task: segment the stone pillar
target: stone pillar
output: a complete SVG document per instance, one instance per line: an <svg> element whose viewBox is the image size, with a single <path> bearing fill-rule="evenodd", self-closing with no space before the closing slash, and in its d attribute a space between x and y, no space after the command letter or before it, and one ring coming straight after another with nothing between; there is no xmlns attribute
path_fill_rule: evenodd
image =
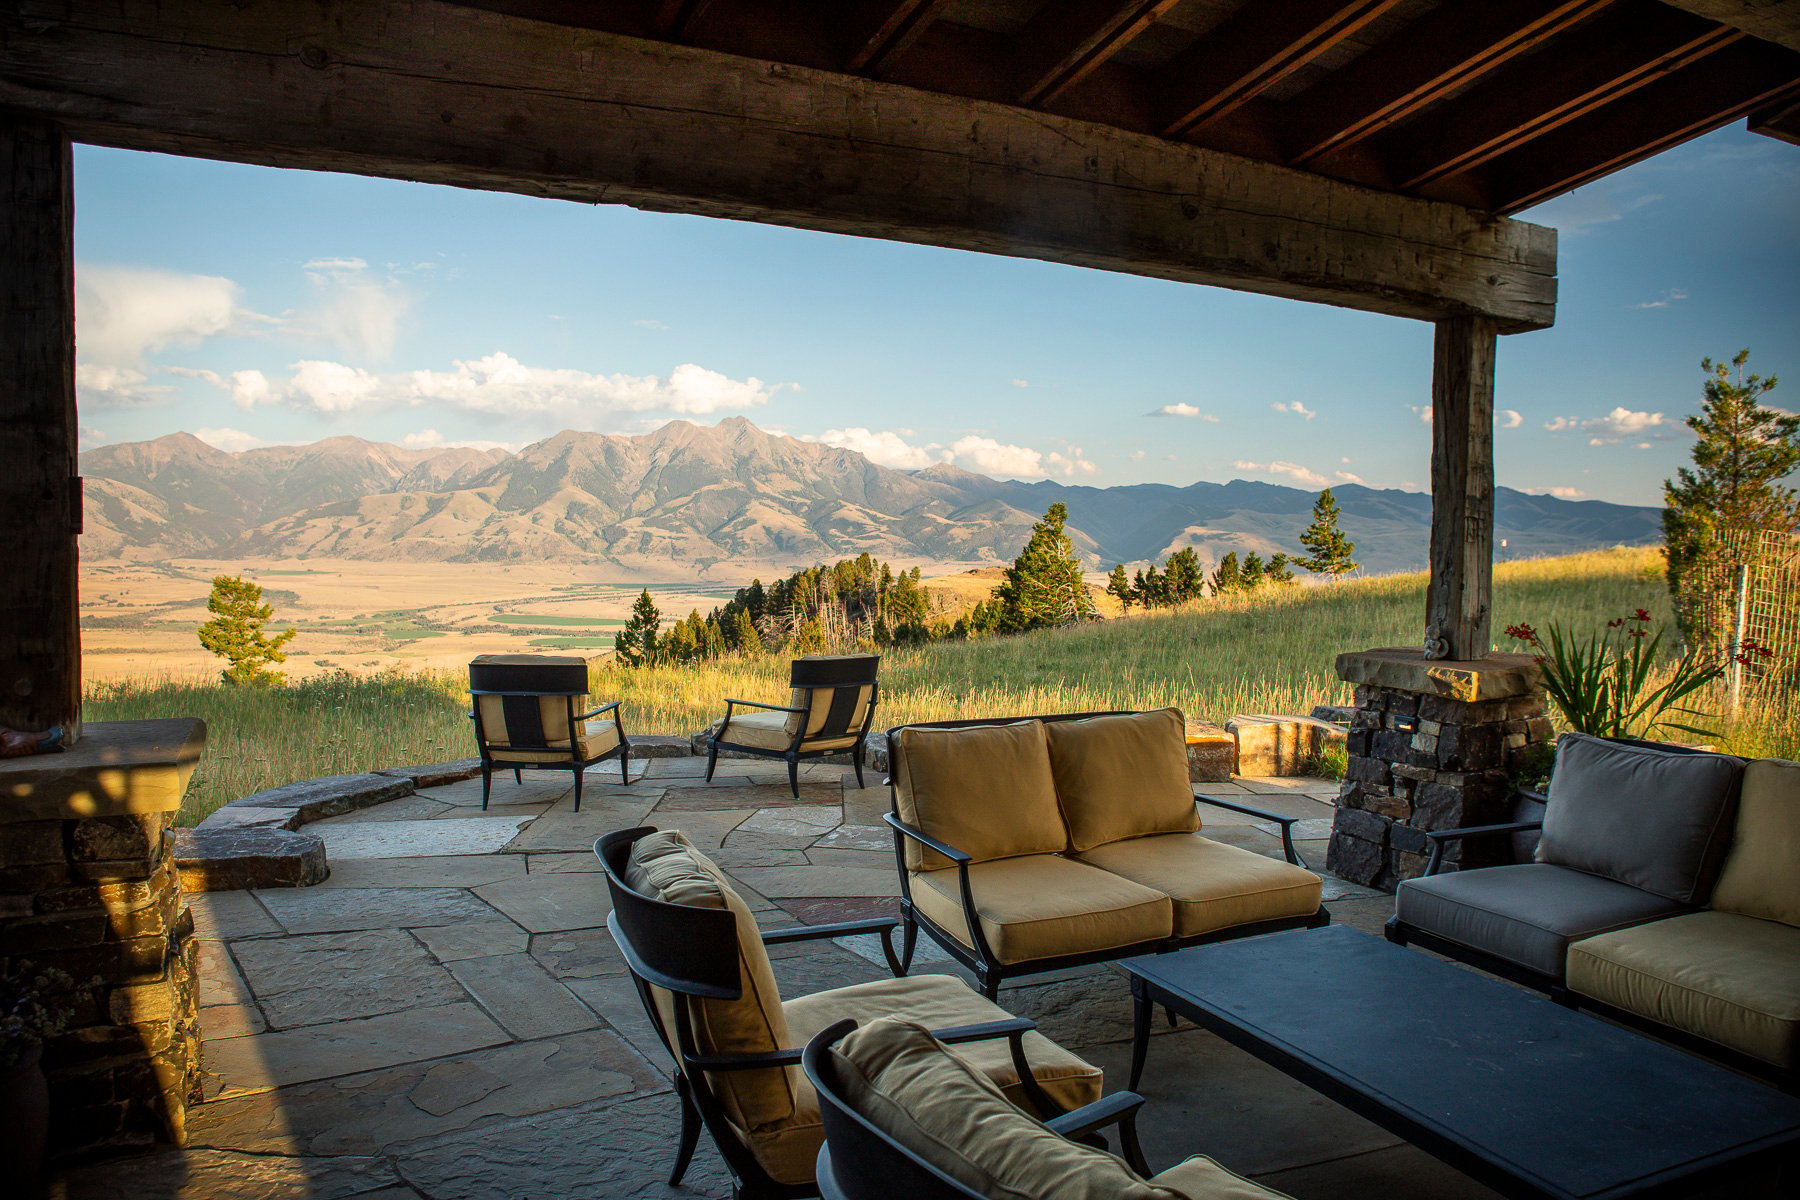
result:
<svg viewBox="0 0 1800 1200"><path fill-rule="evenodd" d="M1530 656L1512 654L1471 661L1427 660L1419 649L1384 649L1339 655L1338 676L1356 685L1355 708L1348 736L1348 766L1335 817L1326 867L1342 878L1388 890L1423 872L1430 851L1425 832L1506 821L1512 778L1531 748L1548 742L1552 735L1540 673ZM1476 866L1499 860L1505 845L1470 844L1465 858L1455 846L1448 857Z"/></svg>
<svg viewBox="0 0 1800 1200"><path fill-rule="evenodd" d="M205 726L195 719L90 724L81 743L68 752L0 761L0 954L67 972L75 986L62 1000L75 1013L67 1031L46 1044L43 1060L51 1095L50 1152L61 1159L94 1157L163 1141L184 1141L186 1105L200 1101L196 958L198 946L173 861L169 825L201 752Z"/></svg>

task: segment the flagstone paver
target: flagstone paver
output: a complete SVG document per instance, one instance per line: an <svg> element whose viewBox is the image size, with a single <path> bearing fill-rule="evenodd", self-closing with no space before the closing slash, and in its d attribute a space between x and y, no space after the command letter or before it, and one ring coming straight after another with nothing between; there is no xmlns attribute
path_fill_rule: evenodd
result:
<svg viewBox="0 0 1800 1200"><path fill-rule="evenodd" d="M495 776L493 805L482 815L479 780L456 780L308 827L328 840L332 877L318 887L190 895L200 939L207 1102L190 1111L191 1149L61 1174L56 1200L283 1200L301 1197L416 1200L569 1196L723 1198L730 1190L716 1151L705 1136L682 1189L664 1185L679 1122L666 1056L604 923L611 903L590 847L602 833L640 824L679 829L724 866L765 929L898 914L886 782L830 763L807 763L796 802L781 761L736 759L707 785L701 758L645 760L622 785L612 763L589 775L578 814L567 775ZM1172 1035L1159 1026L1143 1126L1154 1166L1203 1151L1308 1199L1367 1194L1485 1196L1471 1183L1186 1023ZM1121 1078L1130 1034L1130 1000L1115 970L1097 965L1026 978L1002 988L1001 1003ZM885 977L878 937L867 935L778 946L770 958L785 995ZM1215 794L1301 818L1297 845L1321 865L1338 785L1313 779L1236 780L1207 786ZM1378 933L1392 898L1327 876L1323 893L1336 921ZM1250 817L1203 809L1208 834L1267 855L1280 855L1279 827ZM913 973L963 973L937 945L918 939ZM1312 1131L1283 1141L1267 1129Z"/></svg>

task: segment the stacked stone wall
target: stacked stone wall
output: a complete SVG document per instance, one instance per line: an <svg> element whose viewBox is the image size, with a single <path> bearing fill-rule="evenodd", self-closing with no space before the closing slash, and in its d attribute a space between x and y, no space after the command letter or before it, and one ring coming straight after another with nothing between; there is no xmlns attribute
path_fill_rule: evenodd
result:
<svg viewBox="0 0 1800 1200"><path fill-rule="evenodd" d="M12 821L0 826L0 954L65 971L76 982L73 992L59 998L75 1010L68 1031L46 1044L43 1061L51 1092L51 1155L65 1158L94 1156L144 1146L158 1140L183 1141L186 1104L200 1101L200 1059L197 1011L197 944L172 859L168 812L86 819Z"/></svg>
<svg viewBox="0 0 1800 1200"><path fill-rule="evenodd" d="M1358 685L1347 741L1348 764L1338 803L1327 866L1335 875L1387 890L1423 873L1431 852L1427 831L1501 822L1508 819L1511 782L1534 746L1549 742L1551 731L1543 692L1472 702L1377 685ZM1465 847L1451 845L1446 858L1472 866L1501 861L1507 849L1503 839L1477 839Z"/></svg>

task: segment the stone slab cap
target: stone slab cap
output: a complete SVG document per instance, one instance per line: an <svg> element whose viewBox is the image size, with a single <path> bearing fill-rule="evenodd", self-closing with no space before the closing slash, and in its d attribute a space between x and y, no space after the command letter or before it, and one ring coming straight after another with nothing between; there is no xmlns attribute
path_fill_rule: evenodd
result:
<svg viewBox="0 0 1800 1200"><path fill-rule="evenodd" d="M480 775L480 760L476 758L466 758L443 763L397 767L379 770L374 774L407 779L411 781L415 789L427 789L469 779Z"/></svg>
<svg viewBox="0 0 1800 1200"><path fill-rule="evenodd" d="M1208 722L1188 720L1185 724L1186 741L1188 745L1194 745L1218 742L1229 742L1233 740L1232 734L1218 725Z"/></svg>
<svg viewBox="0 0 1800 1200"><path fill-rule="evenodd" d="M230 802L229 808L254 808L291 810L299 814L299 825L339 815L412 794L415 789L412 779L401 775L368 773L356 775L327 776L293 783L259 792Z"/></svg>
<svg viewBox="0 0 1800 1200"><path fill-rule="evenodd" d="M627 737L629 754L633 759L679 757L692 757L690 739L675 735L642 735L634 734Z"/></svg>
<svg viewBox="0 0 1800 1200"><path fill-rule="evenodd" d="M205 745L206 724L197 718L167 718L153 720L85 723L80 741L63 752L0 760L0 823L48 819L79 819L177 810Z"/></svg>
<svg viewBox="0 0 1800 1200"><path fill-rule="evenodd" d="M173 854L184 892L196 892L308 886L324 881L329 875L323 841L315 835L268 828L173 829Z"/></svg>
<svg viewBox="0 0 1800 1200"><path fill-rule="evenodd" d="M1542 690L1542 673L1531 654L1495 654L1479 660L1427 660L1419 648L1401 647L1342 653L1336 659L1337 676L1353 684L1376 686L1470 703L1523 696Z"/></svg>

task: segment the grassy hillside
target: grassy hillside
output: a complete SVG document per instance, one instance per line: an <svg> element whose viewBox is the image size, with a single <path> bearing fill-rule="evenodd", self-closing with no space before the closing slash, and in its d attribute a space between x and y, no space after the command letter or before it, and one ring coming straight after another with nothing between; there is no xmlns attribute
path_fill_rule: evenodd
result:
<svg viewBox="0 0 1800 1200"><path fill-rule="evenodd" d="M1417 574L1275 590L1063 630L890 652L884 661L878 726L922 719L1176 705L1193 717L1221 722L1236 712L1305 712L1316 703L1348 701L1350 689L1335 676L1333 660L1342 651L1419 642L1426 580ZM182 816L190 824L227 800L294 779L466 756L473 752L461 677L443 673L356 679L340 675L267 691L136 681L94 686L85 712L90 720L197 714L209 722L209 745ZM1631 548L1497 567L1494 630L1516 622L1595 629L1607 619L1645 607L1665 624L1670 614L1657 551ZM629 733L691 733L721 714L725 695L779 702L785 691L786 661L768 660L640 670L595 667L594 694L623 700ZM1747 754L1800 755L1800 721L1790 705L1755 710L1727 734L1726 747Z"/></svg>

